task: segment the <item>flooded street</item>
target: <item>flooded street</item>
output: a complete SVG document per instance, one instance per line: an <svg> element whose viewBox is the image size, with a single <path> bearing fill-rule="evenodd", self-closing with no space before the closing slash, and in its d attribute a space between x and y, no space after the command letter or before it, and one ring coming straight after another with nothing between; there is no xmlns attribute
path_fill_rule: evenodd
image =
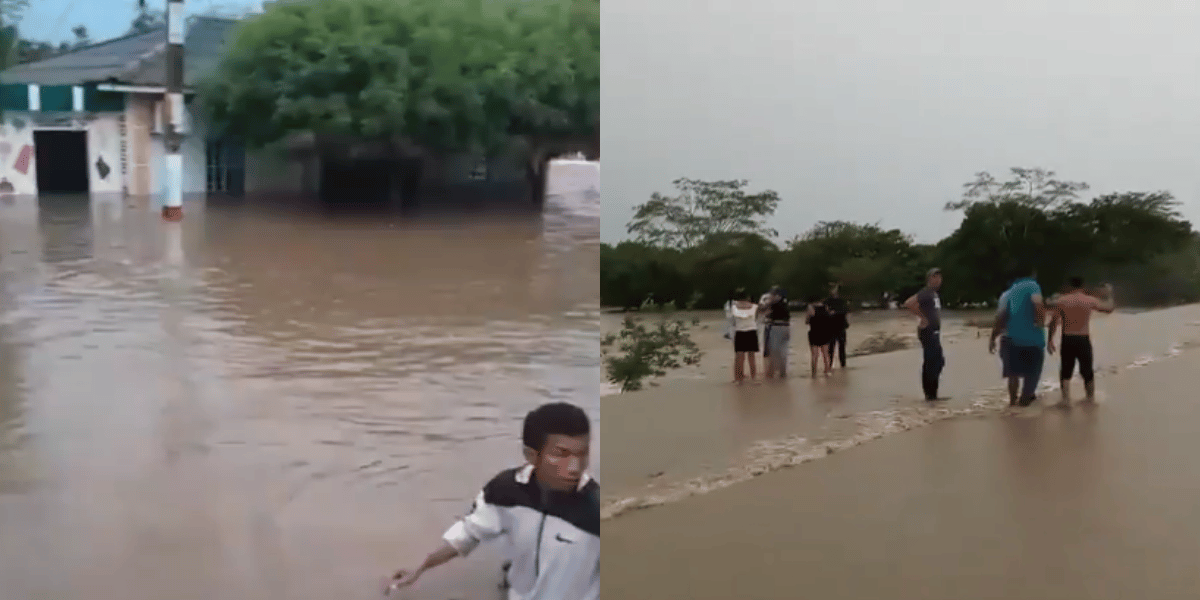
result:
<svg viewBox="0 0 1200 600"><path fill-rule="evenodd" d="M551 197L542 211L472 207L413 217L366 213L347 214L253 202L187 201L183 224L163 224L153 208L113 198L0 198L0 588L5 598L241 599L378 598L382 576L423 559L452 520L466 512L477 489L498 470L520 463L520 422L527 410L550 400L578 403L599 417L598 190ZM497 548L428 574L412 598L499 598Z"/></svg>

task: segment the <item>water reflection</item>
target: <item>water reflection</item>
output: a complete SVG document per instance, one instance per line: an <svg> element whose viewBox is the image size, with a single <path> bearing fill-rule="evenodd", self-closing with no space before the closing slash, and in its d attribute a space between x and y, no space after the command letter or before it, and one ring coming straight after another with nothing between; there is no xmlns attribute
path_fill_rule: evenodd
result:
<svg viewBox="0 0 1200 600"><path fill-rule="evenodd" d="M96 592L126 598L320 598L374 590L375 576L418 557L491 474L519 460L518 424L526 411L547 400L564 399L598 411L598 206L583 193L552 196L540 214L525 207L452 207L415 217L361 212L332 215L269 202L188 202L182 224L163 224L149 207L108 199L21 199L0 209L0 309L0 432L21 431L38 457L36 485L0 488L0 559L14 558L0 569L7 597L93 598ZM495 593L495 564L482 554L477 567L430 580L448 596L483 597ZM23 454L11 445L0 446L0 479Z"/></svg>

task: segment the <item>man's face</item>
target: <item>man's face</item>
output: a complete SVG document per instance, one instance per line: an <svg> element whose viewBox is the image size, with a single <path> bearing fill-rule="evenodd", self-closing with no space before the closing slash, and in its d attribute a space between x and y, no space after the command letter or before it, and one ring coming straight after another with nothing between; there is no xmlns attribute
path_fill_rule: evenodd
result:
<svg viewBox="0 0 1200 600"><path fill-rule="evenodd" d="M590 436L585 435L575 437L552 433L548 438L544 447L540 453L528 448L526 450L526 457L535 468L535 473L539 484L548 489L556 491L573 491L577 489L584 472L589 468Z"/></svg>
<svg viewBox="0 0 1200 600"><path fill-rule="evenodd" d="M929 286L933 289L939 289L942 284L942 273L936 273L931 275L929 279Z"/></svg>

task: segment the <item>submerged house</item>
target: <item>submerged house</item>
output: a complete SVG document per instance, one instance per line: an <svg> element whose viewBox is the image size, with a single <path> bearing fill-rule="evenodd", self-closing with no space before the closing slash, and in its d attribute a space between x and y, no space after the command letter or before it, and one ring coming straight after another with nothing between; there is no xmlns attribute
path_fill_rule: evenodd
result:
<svg viewBox="0 0 1200 600"><path fill-rule="evenodd" d="M0 73L0 194L93 193L121 193L132 196L157 195L163 187L165 149L160 118L165 82L166 30L162 28L97 43L49 59L16 66ZM351 145L334 155L324 152L303 135L277 146L250 152L234 135L213 136L193 100L193 88L218 62L223 45L239 22L235 19L202 16L189 19L185 39L185 97L188 109L184 119L184 193L241 195L316 194L332 198L388 194L399 182L407 191L438 194L479 193L528 196L527 160L516 154L486 160L466 154L434 157L426 154L408 160L400 169L364 148ZM397 170L408 174L407 178L393 175Z"/></svg>
<svg viewBox="0 0 1200 600"><path fill-rule="evenodd" d="M164 89L166 30L162 28L102 42L41 61L15 66L0 74L0 105L4 112L0 130L0 190L16 194L63 193L123 193L134 196L152 195L162 188L164 147L160 115ZM189 109L185 116L184 171L184 194L200 193L302 192L301 168L276 151L247 153L235 137L210 138L188 95ZM190 20L185 41L185 93L216 63L223 42L237 22L229 19L201 17Z"/></svg>

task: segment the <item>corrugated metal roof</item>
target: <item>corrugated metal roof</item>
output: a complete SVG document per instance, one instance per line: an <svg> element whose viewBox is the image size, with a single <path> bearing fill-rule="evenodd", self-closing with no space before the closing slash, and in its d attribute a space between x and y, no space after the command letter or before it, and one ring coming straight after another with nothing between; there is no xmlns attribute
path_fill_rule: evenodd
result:
<svg viewBox="0 0 1200 600"><path fill-rule="evenodd" d="M110 82L152 86L164 86L166 35L165 28L159 28L149 32L124 36L41 61L16 66L0 74L2 83L18 83L44 85L75 85L98 82ZM216 64L224 42L239 21L232 19L200 16L189 20L188 31L185 41L185 86L192 86Z"/></svg>
<svg viewBox="0 0 1200 600"><path fill-rule="evenodd" d="M165 27L145 33L127 35L47 59L17 66L0 73L0 82L45 85L75 85L90 82L106 81L110 79L121 80L126 74L139 66L139 61L158 52L166 42Z"/></svg>

